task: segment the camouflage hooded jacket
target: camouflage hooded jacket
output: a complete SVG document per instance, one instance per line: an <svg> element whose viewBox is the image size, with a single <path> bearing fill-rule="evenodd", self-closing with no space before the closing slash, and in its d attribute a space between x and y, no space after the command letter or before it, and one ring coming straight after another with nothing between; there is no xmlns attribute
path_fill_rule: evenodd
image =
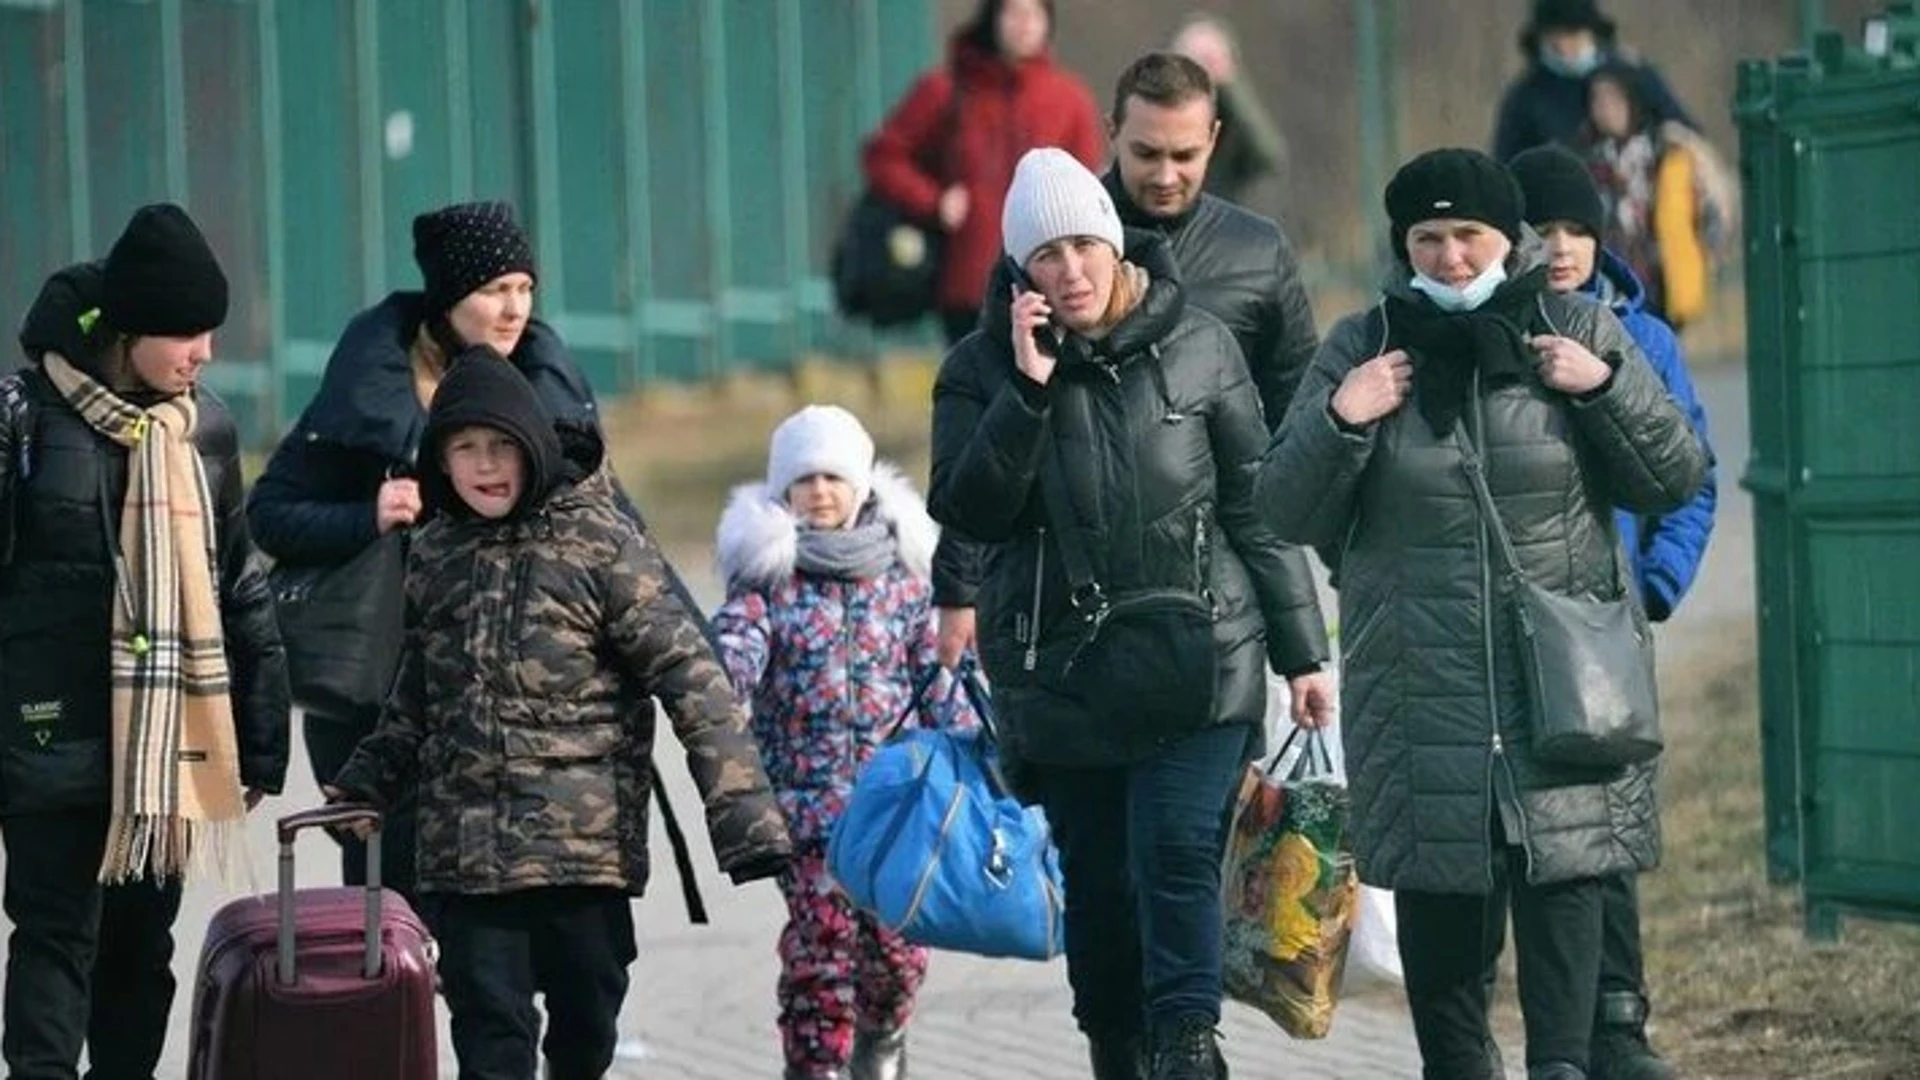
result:
<svg viewBox="0 0 1920 1080"><path fill-rule="evenodd" d="M494 893L561 885L613 886L640 893L648 877L648 805L655 716L647 697L661 701L687 754L720 867L742 881L789 854L789 839L741 706L697 619L668 586L668 566L655 546L616 510L610 472L596 467L581 481L562 485L533 512L497 521L441 514L418 533L408 557L408 637L396 683L380 722L334 780L345 794L384 803L418 790L418 878L422 891Z"/></svg>

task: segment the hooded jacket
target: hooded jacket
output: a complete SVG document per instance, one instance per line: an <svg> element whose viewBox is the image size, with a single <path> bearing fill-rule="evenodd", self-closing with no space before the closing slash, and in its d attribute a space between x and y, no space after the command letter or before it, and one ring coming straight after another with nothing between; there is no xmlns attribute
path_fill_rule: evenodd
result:
<svg viewBox="0 0 1920 1080"><path fill-rule="evenodd" d="M1038 763L1087 766L1116 764L1123 747L1141 741L1122 716L1094 722L1052 700L1020 661L1029 644L1065 634L1071 607L1059 546L1062 528L1101 539L1089 559L1112 593L1135 587L1172 587L1212 593L1216 608L1213 637L1218 660L1214 723L1260 724L1264 718L1266 665L1283 672L1310 669L1327 657L1326 639L1309 562L1302 550L1286 545L1254 510L1251 487L1267 437L1254 384L1230 332L1217 318L1187 302L1164 237L1129 230L1126 256L1151 275L1146 293L1133 311L1097 343L1069 335L1053 378L1042 388L1017 371L1012 353L1009 312L999 304L985 308L982 327L949 352L936 382L930 507L940 522L993 545L978 602L980 647L1010 756ZM1050 522L1039 484L1043 469L1056 472L1083 518L1073 523ZM1011 280L1011 264L1003 260L993 288L1005 293Z"/></svg>
<svg viewBox="0 0 1920 1080"><path fill-rule="evenodd" d="M1460 441L1477 431L1488 483L1529 580L1564 594L1620 595L1613 507L1663 514L1684 505L1701 484L1708 460L1698 440L1612 312L1584 298L1542 292L1529 333L1557 333L1579 341L1614 369L1604 386L1577 399L1547 388L1530 372L1514 380L1477 379L1463 421L1439 437L1412 402L1358 431L1335 420L1330 398L1350 369L1398 344L1382 307L1341 320L1322 346L1260 471L1258 511L1281 537L1337 551L1342 634L1343 735L1354 816L1350 834L1363 880L1380 887L1451 893L1486 893L1491 886L1492 824L1525 849L1528 881L1545 883L1645 869L1658 859L1658 826L1650 786L1626 770L1563 766L1535 758L1527 731L1514 624L1495 587L1502 567L1463 466ZM1537 243L1515 255L1516 277L1539 263ZM1389 291L1408 303L1431 303L1398 282Z"/></svg>
<svg viewBox="0 0 1920 1080"><path fill-rule="evenodd" d="M687 755L720 867L740 880L775 872L790 851L790 841L740 705L693 612L679 601L659 550L618 510L598 434L577 425L566 431L564 470L545 493L530 486L524 509L497 521L457 512L438 515L416 533L408 553L406 641L394 689L377 727L332 782L346 794L385 804L417 791L419 888L425 892L502 893L547 886L603 886L641 893L649 877L648 816L655 723L649 697L660 700ZM446 492L438 461L423 458L427 489Z"/></svg>
<svg viewBox="0 0 1920 1080"><path fill-rule="evenodd" d="M89 348L79 327L82 313L99 306L103 281L99 262L67 267L47 281L24 321L20 339L30 364L3 380L0 411L0 813L21 813L106 804L110 796L111 677L108 671L115 583L114 547L127 485L127 450L95 432L63 398L40 366L50 351L84 364ZM248 533L236 428L229 410L210 389L193 389L198 418L194 437L215 507L216 576L243 786L268 792L281 791L288 761L289 711L286 663L262 561ZM23 723L30 712L43 722Z"/></svg>
<svg viewBox="0 0 1920 1080"><path fill-rule="evenodd" d="M728 598L712 622L736 693L752 705L754 734L797 846L826 843L861 767L908 708L915 688L938 671L928 575L938 530L907 478L885 463L875 468L872 494L861 521L889 527L895 557L879 575L855 580L801 570L797 556L800 525L780 497L758 482L734 490L718 528L719 568L727 586ZM946 724L963 718L937 705L921 710L922 722ZM931 704L949 699L944 688L930 687Z"/></svg>
<svg viewBox="0 0 1920 1080"><path fill-rule="evenodd" d="M1645 308L1645 289L1626 263L1602 248L1596 275L1582 291L1608 304L1658 376L1675 404L1684 412L1708 456L1708 469L1699 490L1681 507L1665 514L1637 514L1620 509L1617 524L1630 558L1632 578L1650 619L1659 623L1670 616L1695 580L1713 531L1717 497L1717 473L1705 411L1690 378L1677 337L1665 322Z"/></svg>

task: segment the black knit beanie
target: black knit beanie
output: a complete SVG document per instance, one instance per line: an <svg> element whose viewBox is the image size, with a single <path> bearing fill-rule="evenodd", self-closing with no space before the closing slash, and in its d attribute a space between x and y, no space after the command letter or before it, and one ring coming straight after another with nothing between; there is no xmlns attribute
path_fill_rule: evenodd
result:
<svg viewBox="0 0 1920 1080"><path fill-rule="evenodd" d="M1509 171L1488 155L1472 149L1439 149L1422 154L1401 166L1387 186L1383 202L1391 224L1393 252L1403 262L1407 261L1406 236L1411 227L1423 221L1445 218L1479 221L1495 227L1517 245L1520 240L1524 206L1520 188Z"/></svg>
<svg viewBox="0 0 1920 1080"><path fill-rule="evenodd" d="M1603 234L1605 213L1600 196L1591 174L1584 162L1568 151L1557 146L1541 146L1520 153L1511 160L1509 168L1523 192L1526 222L1538 228L1551 220L1575 223L1597 239Z"/></svg>
<svg viewBox="0 0 1920 1080"><path fill-rule="evenodd" d="M423 275L427 316L432 319L443 315L472 291L503 275L516 271L535 275L531 246L508 203L495 201L458 204L417 216L413 221L414 255Z"/></svg>
<svg viewBox="0 0 1920 1080"><path fill-rule="evenodd" d="M136 211L104 261L101 313L111 328L126 334L190 338L219 327L227 316L229 297L227 280L205 238L186 212L174 204L147 205Z"/></svg>
<svg viewBox="0 0 1920 1080"><path fill-rule="evenodd" d="M437 512L463 512L465 505L454 491L442 459L445 439L456 431L473 426L486 426L506 433L524 450L527 468L522 495L511 516L519 517L544 501L563 476L562 448L551 416L522 372L488 346L475 346L458 354L434 395L423 436L420 477L423 502Z"/></svg>

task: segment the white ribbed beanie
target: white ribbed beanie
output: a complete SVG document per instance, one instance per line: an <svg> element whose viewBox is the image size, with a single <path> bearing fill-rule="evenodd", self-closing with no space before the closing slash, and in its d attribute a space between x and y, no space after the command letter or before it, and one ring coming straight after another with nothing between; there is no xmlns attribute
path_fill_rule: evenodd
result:
<svg viewBox="0 0 1920 1080"><path fill-rule="evenodd" d="M1040 246L1065 237L1089 236L1108 241L1119 255L1124 255L1123 227L1112 200L1099 179L1068 152L1051 146L1031 149L1020 159L1004 204L1002 225L1004 250L1022 268Z"/></svg>
<svg viewBox="0 0 1920 1080"><path fill-rule="evenodd" d="M876 445L862 424L850 411L835 405L809 405L786 419L775 429L770 443L767 484L769 497L784 502L788 488L796 481L814 473L823 473L842 479L854 488L856 509L863 505L871 489Z"/></svg>

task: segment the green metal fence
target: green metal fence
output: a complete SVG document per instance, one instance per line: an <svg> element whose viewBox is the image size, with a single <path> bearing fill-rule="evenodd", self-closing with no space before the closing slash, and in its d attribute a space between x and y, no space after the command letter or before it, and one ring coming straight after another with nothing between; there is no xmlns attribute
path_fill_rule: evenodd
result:
<svg viewBox="0 0 1920 1080"><path fill-rule="evenodd" d="M456 199L507 198L521 210L538 248L541 314L559 327L597 387L615 393L651 380L708 377L734 365L783 365L807 350L863 346L834 316L824 269L842 210L859 191L858 142L934 54L933 4L894 0L0 0L0 310L16 320L49 269L102 252L135 205L164 198L184 203L205 226L233 281L233 310L209 377L235 404L253 438L267 437L304 404L347 317L391 289L416 287L409 228L413 214Z"/></svg>
<svg viewBox="0 0 1920 1080"><path fill-rule="evenodd" d="M1738 105L1747 200L1748 339L1753 455L1743 483L1754 493L1768 863L1776 877L1802 880L1810 934L1831 938L1843 909L1920 917L1920 672L1920 432L1910 413L1920 398L1920 214L1915 211L1913 178L1920 173L1920 19L1912 3L1899 3L1868 25L1862 48L1849 48L1838 34L1821 34L1808 54L1741 66Z"/></svg>

